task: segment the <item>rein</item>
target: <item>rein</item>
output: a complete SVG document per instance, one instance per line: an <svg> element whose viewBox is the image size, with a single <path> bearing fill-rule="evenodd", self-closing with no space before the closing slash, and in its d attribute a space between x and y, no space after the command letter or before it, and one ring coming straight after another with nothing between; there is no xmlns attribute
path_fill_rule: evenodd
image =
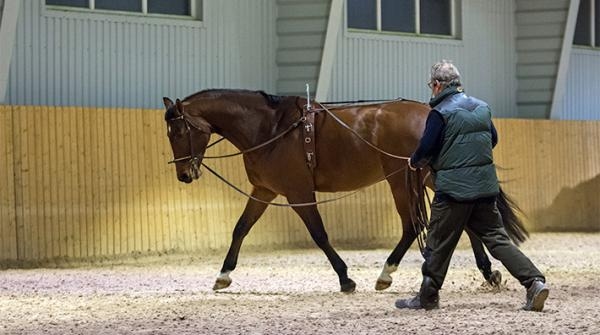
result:
<svg viewBox="0 0 600 335"><path fill-rule="evenodd" d="M284 136L299 125L300 123L304 121L304 116L292 124L285 130L281 133L274 137L258 145L252 147L248 149L242 150L236 153L229 154L217 156L203 156L202 159L212 159L227 158L245 154L259 149L268 145L274 142ZM188 160L199 159L199 157L192 154L184 157L176 158L167 163L170 164ZM190 125L196 129L201 130L196 126L190 122L182 115L182 116L169 120L170 121L172 120L183 119L188 127L188 131ZM224 140L226 138L222 137L220 139L207 146L206 149L211 147ZM194 149L192 147L190 142L190 148ZM191 142L191 135L190 140Z"/></svg>
<svg viewBox="0 0 600 335"><path fill-rule="evenodd" d="M392 154L385 151L379 148L364 138L353 129L345 123L335 115L326 107L319 103L320 107L337 122L343 127L348 130L366 144L380 153L393 158L400 159L409 160L410 157L401 156Z"/></svg>
<svg viewBox="0 0 600 335"><path fill-rule="evenodd" d="M429 177L429 173L422 177L422 170L418 168L413 174L407 173L405 181L409 193L408 196L410 206L409 207L409 211L412 223L413 229L416 235L416 239L422 256L425 257L425 251L427 235L427 231L429 228L429 216L427 212L427 205L431 206L432 202L425 188L425 180Z"/></svg>
<svg viewBox="0 0 600 335"><path fill-rule="evenodd" d="M305 203L294 203L296 204L269 202L255 197L245 192L227 180L222 176L202 162L201 165L205 167L207 170L234 190L252 200L269 205L281 207L301 207L317 205L336 201L353 195L365 189L367 187L364 187L350 193L337 197L329 199L324 200ZM385 176L376 183L378 183L406 169L406 166L405 166Z"/></svg>
<svg viewBox="0 0 600 335"><path fill-rule="evenodd" d="M242 150L236 153L229 154L217 156L204 156L203 159L210 159L227 158L245 154L259 149L268 145L274 142L284 136L288 133L294 129L302 122L303 122L303 118L301 118L292 124L285 130L279 134L272 138L260 144L255 146L248 149ZM214 142L211 146L219 142L225 138L222 138ZM208 149L210 147L210 146L206 148Z"/></svg>

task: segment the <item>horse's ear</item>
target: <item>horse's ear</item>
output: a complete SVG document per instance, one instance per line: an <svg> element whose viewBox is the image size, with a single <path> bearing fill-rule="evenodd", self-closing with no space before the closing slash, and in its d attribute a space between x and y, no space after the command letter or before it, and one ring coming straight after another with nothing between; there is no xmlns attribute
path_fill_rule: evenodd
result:
<svg viewBox="0 0 600 335"><path fill-rule="evenodd" d="M179 112L183 114L184 110L184 108L182 103L180 99L176 99L176 105Z"/></svg>
<svg viewBox="0 0 600 335"><path fill-rule="evenodd" d="M174 105L173 101L167 97L163 97L163 101L166 109L168 109Z"/></svg>

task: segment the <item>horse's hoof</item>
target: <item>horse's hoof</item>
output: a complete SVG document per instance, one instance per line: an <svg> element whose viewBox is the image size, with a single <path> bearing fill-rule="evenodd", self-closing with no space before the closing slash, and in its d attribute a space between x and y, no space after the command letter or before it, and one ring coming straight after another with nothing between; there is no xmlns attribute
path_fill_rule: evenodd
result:
<svg viewBox="0 0 600 335"><path fill-rule="evenodd" d="M348 281L342 284L341 285L341 292L347 293L351 293L355 291L356 285L356 284L353 280L349 279L348 280Z"/></svg>
<svg viewBox="0 0 600 335"><path fill-rule="evenodd" d="M228 277L224 277L220 276L222 277L218 277L213 287L214 292L215 291L229 287L232 282L231 278L227 276Z"/></svg>
<svg viewBox="0 0 600 335"><path fill-rule="evenodd" d="M494 287L500 287L500 286L502 282L502 276L500 271L496 270L494 270L491 275L489 279L488 278L488 283Z"/></svg>
<svg viewBox="0 0 600 335"><path fill-rule="evenodd" d="M392 283L391 281L386 281L379 279L378 279L375 286L375 289L378 291L384 290L390 287Z"/></svg>

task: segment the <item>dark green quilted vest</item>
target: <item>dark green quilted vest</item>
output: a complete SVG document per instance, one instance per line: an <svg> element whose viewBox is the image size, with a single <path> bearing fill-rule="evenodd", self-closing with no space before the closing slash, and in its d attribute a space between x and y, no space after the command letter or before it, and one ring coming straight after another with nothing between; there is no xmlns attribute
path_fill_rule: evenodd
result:
<svg viewBox="0 0 600 335"><path fill-rule="evenodd" d="M439 104L435 108L442 116L445 122L444 143L438 155L433 161L431 165L436 175L435 181L436 191L450 196L459 201L466 201L498 195L499 189L495 166L493 162L491 132L491 111L488 105L483 101L467 96L463 93L458 93L447 97Z"/></svg>

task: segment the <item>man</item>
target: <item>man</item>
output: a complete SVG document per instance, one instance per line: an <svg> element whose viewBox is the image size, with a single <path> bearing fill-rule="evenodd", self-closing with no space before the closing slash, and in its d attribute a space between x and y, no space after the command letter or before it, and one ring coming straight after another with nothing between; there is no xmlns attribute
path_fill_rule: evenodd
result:
<svg viewBox="0 0 600 335"><path fill-rule="evenodd" d="M465 227L470 228L483 242L493 257L501 261L511 274L527 289L525 310L542 311L549 291L545 284L545 277L534 265L510 240L503 226L495 199L500 191L492 156L492 148L497 144L497 133L491 119L491 110L486 103L463 93L458 70L451 62L444 60L433 65L428 85L432 91L430 105L432 109L428 116L423 136L418 147L409 160L409 165L412 170L430 166L435 178L436 191L431 209L431 219L426 242L425 259L422 268L423 280L419 293L413 299L400 299L396 301L396 308L427 309L439 308L439 291L442 287L453 252Z"/></svg>

